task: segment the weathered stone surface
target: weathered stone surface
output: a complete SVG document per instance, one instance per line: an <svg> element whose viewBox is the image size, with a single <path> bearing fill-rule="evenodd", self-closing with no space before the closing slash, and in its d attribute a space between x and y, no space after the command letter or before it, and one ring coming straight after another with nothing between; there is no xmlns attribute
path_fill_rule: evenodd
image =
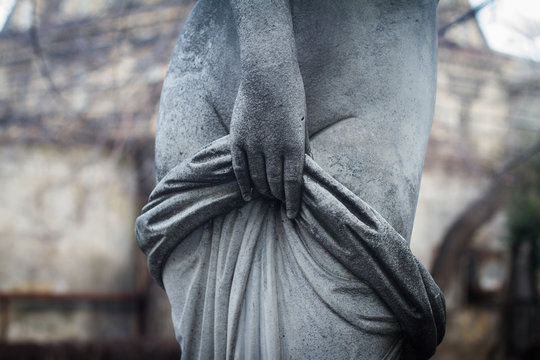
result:
<svg viewBox="0 0 540 360"><path fill-rule="evenodd" d="M436 58L435 1L375 3L370 1L316 2L258 2L199 0L176 45L163 87L156 134L156 166L159 183L137 224L138 242L149 258L150 271L160 284L164 267L165 286L172 302L176 336L188 357L297 357L303 353L314 358L342 357L350 350L354 357L397 357L402 353L411 358L427 358L432 354L444 331L444 304L437 288L418 295L413 289L424 289L421 283L432 279L425 270L419 275L408 247L435 99ZM345 267L345 277L368 287L359 297L336 310L323 294L337 294L333 280L323 281L314 263L324 260L322 268ZM305 173L305 196L297 224L294 220L301 197L300 189L306 137L312 138L313 157L323 169L320 180L335 177L339 182L323 190L310 187ZM371 318L374 327L387 325L386 306L399 323L403 334L388 329L375 335L363 324L350 328L349 316L359 310L358 318ZM308 245L307 256L303 251L282 248L295 239ZM271 216L279 206L289 219ZM418 274L417 281L397 278L404 274ZM287 261L287 257L308 259L306 263ZM320 241L319 256L309 247ZM404 249L400 256L390 256L400 245ZM375 209L353 206L364 201ZM387 220L389 230L376 231ZM231 181L230 161L237 181ZM406 315L412 312L422 313L418 318ZM238 188L247 203L243 208ZM184 246L169 257L179 243ZM230 146L230 154L224 152L223 146ZM181 162L196 153L187 164ZM274 200L254 200L261 196Z"/></svg>
<svg viewBox="0 0 540 360"><path fill-rule="evenodd" d="M0 291L78 292L83 291L133 291L135 286L135 274L132 235L129 229L137 210L136 195L136 179L131 163L109 157L106 153L90 148L69 149L50 145L32 147L12 146L0 148L0 201L3 205L0 209L0 227L1 231L0 254L10 254L0 260Z"/></svg>

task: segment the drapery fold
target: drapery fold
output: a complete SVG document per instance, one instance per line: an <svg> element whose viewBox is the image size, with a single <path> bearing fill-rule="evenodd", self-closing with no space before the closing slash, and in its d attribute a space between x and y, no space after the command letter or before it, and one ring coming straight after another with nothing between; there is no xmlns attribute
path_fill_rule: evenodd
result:
<svg viewBox="0 0 540 360"><path fill-rule="evenodd" d="M380 214L320 168L312 158L306 155L303 179L302 202L300 212L293 221L275 212L277 200L254 198L251 209L258 212L260 217L269 217L268 213L274 213L272 220L260 224L285 229L265 233L279 233L273 237L294 238L290 249L266 251L267 256L264 285L274 282L275 292L283 291L280 278L274 274L287 256L295 256L294 262L310 267L310 262L321 263L330 259L350 275L367 285L391 311L405 337L403 357L414 359L430 358L443 336L445 327L445 307L443 295L428 272L411 252L407 243ZM228 135L209 145L171 170L156 186L136 223L136 235L139 246L147 256L150 274L163 287L163 269L170 255L184 239L216 218L246 206L242 198L232 169ZM220 265L223 269L234 266L230 273L230 286L234 285L234 277L253 272L254 263L243 254L230 265ZM279 332L279 325L265 330L264 336L272 340L268 347L279 347L279 339L267 332ZM326 301L325 289L315 278L313 287L322 301ZM347 309L340 309L337 303L326 305L347 321ZM233 324L239 324L239 319L228 319L227 336L236 336ZM266 310L261 313L267 317L279 310L279 302L275 302ZM312 249L324 249L323 260ZM238 228L229 235L245 237ZM245 269L236 269L242 261L250 263ZM236 340L228 340L228 347L234 346ZM303 274L299 271L301 277L308 278L314 274ZM242 286L253 286L253 279ZM234 351L229 350L227 358L232 358ZM243 316L240 308L234 316ZM241 294L248 293L242 287ZM249 231L258 230L250 226Z"/></svg>

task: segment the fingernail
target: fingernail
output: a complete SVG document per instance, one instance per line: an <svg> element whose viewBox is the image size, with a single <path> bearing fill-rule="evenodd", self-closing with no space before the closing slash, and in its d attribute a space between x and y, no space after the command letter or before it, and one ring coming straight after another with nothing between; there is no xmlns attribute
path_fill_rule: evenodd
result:
<svg viewBox="0 0 540 360"><path fill-rule="evenodd" d="M287 217L292 220L293 219L296 217L297 213L295 211L291 210L287 210Z"/></svg>
<svg viewBox="0 0 540 360"><path fill-rule="evenodd" d="M242 197L243 196L244 201L248 202L251 201L252 197L251 198L251 194L246 194L244 195L243 193Z"/></svg>

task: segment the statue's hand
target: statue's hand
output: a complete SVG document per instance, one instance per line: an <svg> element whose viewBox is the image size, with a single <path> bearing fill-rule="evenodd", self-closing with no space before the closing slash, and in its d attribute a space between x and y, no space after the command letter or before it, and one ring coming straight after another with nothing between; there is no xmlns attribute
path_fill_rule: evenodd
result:
<svg viewBox="0 0 540 360"><path fill-rule="evenodd" d="M251 71L242 77L233 111L230 130L233 168L243 197L248 202L251 198L252 187L261 194L274 197L285 202L288 218L294 218L297 214L300 206L305 147L306 115L305 95L303 83L297 64L296 66L272 66L261 70Z"/></svg>

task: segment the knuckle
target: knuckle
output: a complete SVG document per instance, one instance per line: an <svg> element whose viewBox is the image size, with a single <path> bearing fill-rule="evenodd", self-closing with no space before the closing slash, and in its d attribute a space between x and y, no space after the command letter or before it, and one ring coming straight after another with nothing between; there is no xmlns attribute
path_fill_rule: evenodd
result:
<svg viewBox="0 0 540 360"><path fill-rule="evenodd" d="M264 176L262 176L258 174L252 174L251 177L251 179L255 181L260 182L264 180L265 180Z"/></svg>
<svg viewBox="0 0 540 360"><path fill-rule="evenodd" d="M294 154L289 154L286 159L286 163L289 170L298 170L302 168L303 168L303 152L302 155L298 156Z"/></svg>
<svg viewBox="0 0 540 360"><path fill-rule="evenodd" d="M268 182L271 184L280 184L282 181L281 177L270 177L269 175L268 180Z"/></svg>
<svg viewBox="0 0 540 360"><path fill-rule="evenodd" d="M302 177L302 171L299 169L289 169L289 171L286 171L284 176L284 180L287 182L300 182Z"/></svg>
<svg viewBox="0 0 540 360"><path fill-rule="evenodd" d="M270 182L274 183L278 183L282 182L283 178L281 171L278 171L280 170L274 168L273 170L272 168L267 170L267 180Z"/></svg>
<svg viewBox="0 0 540 360"><path fill-rule="evenodd" d="M297 142L292 142L285 145L284 149L286 154L290 156L301 156L303 152L305 145L301 142L295 141Z"/></svg>
<svg viewBox="0 0 540 360"><path fill-rule="evenodd" d="M241 146L242 140L242 137L237 134L233 132L231 132L230 137L230 142L231 146L233 149L242 147Z"/></svg>
<svg viewBox="0 0 540 360"><path fill-rule="evenodd" d="M298 170L299 171L295 171L287 172L284 177L284 181L290 183L300 183L302 180L302 172Z"/></svg>
<svg viewBox="0 0 540 360"><path fill-rule="evenodd" d="M245 142L243 137L239 136L235 136L231 138L231 151L234 153L239 153L243 151L246 146Z"/></svg>
<svg viewBox="0 0 540 360"><path fill-rule="evenodd" d="M300 170L298 166L290 166L285 169L285 176L284 174L285 179L290 180L295 180L299 178Z"/></svg>
<svg viewBox="0 0 540 360"><path fill-rule="evenodd" d="M233 171L237 174L241 174L243 175L247 173L246 168L238 164L233 164Z"/></svg>
<svg viewBox="0 0 540 360"><path fill-rule="evenodd" d="M290 188L297 188L301 186L301 182L299 178L292 178L294 179L289 178L285 178L284 180L285 186L289 187Z"/></svg>
<svg viewBox="0 0 540 360"><path fill-rule="evenodd" d="M246 158L244 157L244 153L241 151L232 151L231 154L231 159L234 167L235 166L240 166L245 167L246 162Z"/></svg>

